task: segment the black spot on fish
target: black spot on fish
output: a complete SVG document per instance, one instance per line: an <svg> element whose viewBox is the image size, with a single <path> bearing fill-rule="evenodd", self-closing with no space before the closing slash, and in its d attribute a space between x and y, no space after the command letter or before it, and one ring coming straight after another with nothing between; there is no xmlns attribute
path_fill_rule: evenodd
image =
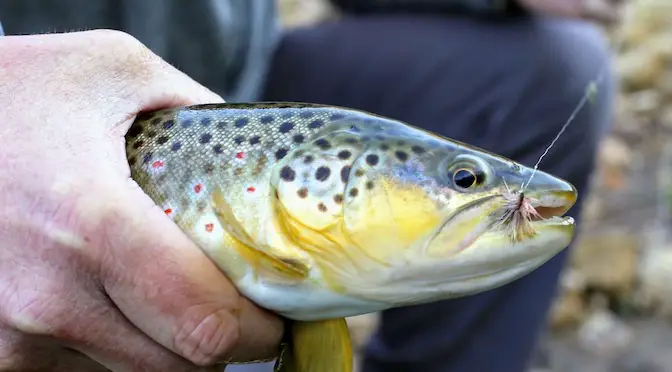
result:
<svg viewBox="0 0 672 372"><path fill-rule="evenodd" d="M242 128L246 126L249 122L249 119L247 118L240 118L235 121L234 126L237 128Z"/></svg>
<svg viewBox="0 0 672 372"><path fill-rule="evenodd" d="M293 142L298 144L303 143L304 139L305 139L303 135L299 134L298 134L293 137Z"/></svg>
<svg viewBox="0 0 672 372"><path fill-rule="evenodd" d="M280 133L287 133L293 129L294 128L294 124L291 122L284 122L278 128Z"/></svg>
<svg viewBox="0 0 672 372"><path fill-rule="evenodd" d="M153 154L150 151L143 156L143 164L145 164L149 163L152 159Z"/></svg>
<svg viewBox="0 0 672 372"><path fill-rule="evenodd" d="M204 166L204 170L207 174L211 174L214 170L215 167L214 166L212 163L206 163Z"/></svg>
<svg viewBox="0 0 672 372"><path fill-rule="evenodd" d="M284 158L287 155L288 151L286 148L279 148L281 149L277 150L275 154L276 160L280 160Z"/></svg>
<svg viewBox="0 0 672 372"><path fill-rule="evenodd" d="M180 124L183 128L187 128L192 126L193 122L191 119L184 119L186 120L182 120Z"/></svg>
<svg viewBox="0 0 672 372"><path fill-rule="evenodd" d="M362 177L364 175L364 171L361 169L357 169L359 170L355 171L355 176L358 177Z"/></svg>
<svg viewBox="0 0 672 372"><path fill-rule="evenodd" d="M130 138L134 138L141 134L143 130L142 126L138 124L135 124L131 126L132 127L128 130L127 134Z"/></svg>
<svg viewBox="0 0 672 372"><path fill-rule="evenodd" d="M200 120L200 124L203 126L209 126L211 124L212 120L212 119L208 117L205 117ZM224 122L223 124L225 124Z"/></svg>
<svg viewBox="0 0 672 372"><path fill-rule="evenodd" d="M301 118L310 118L314 116L314 113L311 111L301 111L299 115L300 115Z"/></svg>
<svg viewBox="0 0 672 372"><path fill-rule="evenodd" d="M327 180L330 176L331 172L329 168L325 166L321 166L316 170L315 175L315 177L317 180L322 182Z"/></svg>
<svg viewBox="0 0 672 372"><path fill-rule="evenodd" d="M327 208L325 204L321 202L318 205L318 210L321 212L327 212Z"/></svg>
<svg viewBox="0 0 672 372"><path fill-rule="evenodd" d="M408 155L406 152L402 151L396 151L395 154L396 158L400 161L404 162L408 159Z"/></svg>
<svg viewBox="0 0 672 372"><path fill-rule="evenodd" d="M167 130L172 128L174 125L174 120L168 120L162 123L164 124L162 125L163 129Z"/></svg>
<svg viewBox="0 0 672 372"><path fill-rule="evenodd" d="M308 194L308 190L306 188L302 188L297 191L297 195L301 198L306 198Z"/></svg>
<svg viewBox="0 0 672 372"><path fill-rule="evenodd" d="M254 136L249 139L249 144L252 145L258 144L260 141L260 136Z"/></svg>
<svg viewBox="0 0 672 372"><path fill-rule="evenodd" d="M368 165L373 166L377 165L379 162L379 156L375 154L370 154L366 156L366 161Z"/></svg>
<svg viewBox="0 0 672 372"><path fill-rule="evenodd" d="M308 155L304 158L304 163L308 164L312 162L313 162L314 158L312 157L314 156Z"/></svg>
<svg viewBox="0 0 672 372"><path fill-rule="evenodd" d="M221 130L225 129L227 125L227 122L223 121L217 123L217 128Z"/></svg>
<svg viewBox="0 0 672 372"><path fill-rule="evenodd" d="M146 132L146 136L150 137L151 138L155 136L156 134L156 132L151 130L150 130Z"/></svg>
<svg viewBox="0 0 672 372"><path fill-rule="evenodd" d="M157 143L161 145L166 143L167 141L168 143L168 137L166 136L159 136L156 141L157 141Z"/></svg>
<svg viewBox="0 0 672 372"><path fill-rule="evenodd" d="M346 137L343 141L348 144L353 144L357 143L357 139L352 137Z"/></svg>
<svg viewBox="0 0 672 372"><path fill-rule="evenodd" d="M389 145L385 144L381 144L380 149L384 151L390 150L389 149Z"/></svg>
<svg viewBox="0 0 672 372"><path fill-rule="evenodd" d="M366 184L366 188L369 190L373 189L374 185L373 181L367 181Z"/></svg>
<svg viewBox="0 0 672 372"><path fill-rule="evenodd" d="M340 151L338 154L339 159L344 160L346 160L350 158L351 156L351 152L347 150L342 150L344 151Z"/></svg>
<svg viewBox="0 0 672 372"><path fill-rule="evenodd" d="M200 143L204 144L208 143L211 139L212 138L211 134L207 133L203 133L200 137Z"/></svg>
<svg viewBox="0 0 672 372"><path fill-rule="evenodd" d="M296 176L296 172L289 166L285 166L281 169L280 174L280 176L284 181L289 182L294 181L294 180Z"/></svg>
<svg viewBox="0 0 672 372"><path fill-rule="evenodd" d="M134 148L132 149L137 149L144 145L144 141L140 140L134 143L132 147Z"/></svg>
<svg viewBox="0 0 672 372"><path fill-rule="evenodd" d="M161 118L156 118L152 119L150 123L151 123L151 125L155 126L159 124L160 122L161 124Z"/></svg>
<svg viewBox="0 0 672 372"><path fill-rule="evenodd" d="M321 149L323 150L327 150L331 148L331 144L325 139L321 138L317 140L313 143L316 145Z"/></svg>
<svg viewBox="0 0 672 372"><path fill-rule="evenodd" d="M223 152L223 148L221 144L216 144L218 145L213 146L213 151L217 154L221 154Z"/></svg>
<svg viewBox="0 0 672 372"><path fill-rule="evenodd" d="M181 144L178 140L178 142L174 142L171 147L171 150L175 152L176 151L177 151L181 148Z"/></svg>
<svg viewBox="0 0 672 372"><path fill-rule="evenodd" d="M422 147L417 145L413 145L411 149L415 154L421 154L425 152L426 150Z"/></svg>
<svg viewBox="0 0 672 372"><path fill-rule="evenodd" d="M343 201L343 195L341 194L338 194L334 195L334 202L337 204L341 204Z"/></svg>
<svg viewBox="0 0 672 372"><path fill-rule="evenodd" d="M324 121L319 119L313 121L307 126L311 129L316 129L321 127L324 125Z"/></svg>
<svg viewBox="0 0 672 372"><path fill-rule="evenodd" d="M355 197L357 196L359 191L358 190L357 188L352 188L349 192L349 196L351 197Z"/></svg>
<svg viewBox="0 0 672 372"><path fill-rule="evenodd" d="M242 136L237 136L234 138L234 142L238 145L242 144L245 140L246 139Z"/></svg>
<svg viewBox="0 0 672 372"><path fill-rule="evenodd" d="M351 167L349 166L344 166L341 170L340 174L342 182L345 184L347 184L351 170Z"/></svg>
<svg viewBox="0 0 672 372"><path fill-rule="evenodd" d="M403 146L405 145L405 141L401 140L400 140L397 142L398 146Z"/></svg>
<svg viewBox="0 0 672 372"><path fill-rule="evenodd" d="M134 156L128 158L128 162L130 166L134 166L136 164L137 160L138 159Z"/></svg>
<svg viewBox="0 0 672 372"><path fill-rule="evenodd" d="M263 116L260 120L262 124L268 124L273 122L275 118L274 117L270 115L265 115L267 116Z"/></svg>
<svg viewBox="0 0 672 372"><path fill-rule="evenodd" d="M351 131L356 133L360 133L361 131L361 130L358 126L352 125L351 124L350 129Z"/></svg>

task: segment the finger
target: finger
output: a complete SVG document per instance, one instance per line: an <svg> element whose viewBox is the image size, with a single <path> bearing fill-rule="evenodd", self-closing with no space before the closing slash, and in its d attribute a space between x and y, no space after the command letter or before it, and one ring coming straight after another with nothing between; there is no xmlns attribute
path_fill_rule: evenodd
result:
<svg viewBox="0 0 672 372"><path fill-rule="evenodd" d="M137 91L137 101L141 110L146 111L169 107L198 104L203 103L219 103L224 101L221 97L171 65L148 49L144 45L140 45L141 50L140 55L141 62L146 70L145 75L146 83L140 85ZM149 62L144 63L145 60Z"/></svg>
<svg viewBox="0 0 672 372"><path fill-rule="evenodd" d="M65 372L110 372L110 370L86 356L76 351L64 348L60 348L60 350L54 350L50 358L51 363L47 364L42 364L41 368L37 369L27 367L24 371ZM30 360L35 360L43 358L33 353L29 353Z"/></svg>
<svg viewBox="0 0 672 372"><path fill-rule="evenodd" d="M36 283L40 292L49 287L50 283L58 282L70 291L51 290L55 297L37 299L22 307L22 312L8 318L20 320L14 323L14 328L0 329L0 370L51 370L61 365L63 371L69 371L68 367L85 367L97 364L106 367L106 370L123 372L128 371L217 371L218 369L202 369L157 343L138 329L116 309L94 280L85 280L77 270L64 273L62 277L54 279L41 288L40 282Z"/></svg>
<svg viewBox="0 0 672 372"><path fill-rule="evenodd" d="M80 353L72 352L67 359L63 359L64 371L68 370L65 366L78 363L85 365L85 360L90 360L110 371L119 372L142 370L143 371L218 371L222 368L200 368L157 343L138 329L116 309L112 308L111 304L101 304L97 306L102 310L96 311L94 306L88 306L91 311L102 315L90 318L89 324L82 324L82 319L73 319L74 324L64 325L71 332L78 330L77 335L68 346Z"/></svg>
<svg viewBox="0 0 672 372"><path fill-rule="evenodd" d="M76 351L65 348L61 346L53 340L42 336L30 336L9 328L2 328L0 332L0 371L16 371L35 372L39 371L62 372L108 372L108 369L82 354Z"/></svg>
<svg viewBox="0 0 672 372"><path fill-rule="evenodd" d="M109 296L131 322L158 342L178 354L199 365L210 365L217 361L225 361L232 357L257 360L276 357L282 333L282 322L275 316L254 306L240 297L232 284L200 249L136 186L132 189L118 185L110 190L108 201L119 200L116 204L97 207L108 211L100 222L102 239L100 243L107 255L102 264L104 268L103 284Z"/></svg>

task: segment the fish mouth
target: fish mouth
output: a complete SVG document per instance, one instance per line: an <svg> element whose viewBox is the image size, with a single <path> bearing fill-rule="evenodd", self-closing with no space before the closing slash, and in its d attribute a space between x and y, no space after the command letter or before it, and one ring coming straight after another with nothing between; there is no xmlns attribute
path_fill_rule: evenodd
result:
<svg viewBox="0 0 672 372"><path fill-rule="evenodd" d="M526 229L530 234L513 234L512 230L517 230L517 226L500 218L503 208L508 209L511 205L502 204L504 194L491 194L465 204L448 217L425 244L425 251L432 247L429 251L440 252L449 256L458 256L484 244L503 247L513 244L520 245L534 245L543 241L555 241L573 237L575 221L571 216L564 216L577 202L577 191L570 183L543 173L539 175L539 181L531 183L522 193L526 205L535 209L527 215ZM513 191L517 196L519 191ZM504 200L511 197L506 196Z"/></svg>
<svg viewBox="0 0 672 372"><path fill-rule="evenodd" d="M576 190L549 190L551 191L525 193L525 197L531 206L535 209L536 214L531 216L532 223L544 220L562 220L571 219L571 217L565 215L574 205L577 200L577 194Z"/></svg>

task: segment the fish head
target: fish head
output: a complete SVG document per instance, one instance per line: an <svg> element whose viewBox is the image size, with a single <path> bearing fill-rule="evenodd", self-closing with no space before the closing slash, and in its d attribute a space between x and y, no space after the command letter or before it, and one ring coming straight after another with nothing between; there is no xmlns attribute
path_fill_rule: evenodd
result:
<svg viewBox="0 0 672 372"><path fill-rule="evenodd" d="M410 304L476 293L502 285L534 270L567 246L574 235L574 219L562 216L575 204L578 191L567 181L477 148L410 127L400 127L375 134L349 132L331 133L302 148L298 156L288 156L285 163L296 176L292 187L281 185L278 200L286 214L285 220L293 220L291 235L319 257L342 281L349 276L349 287L358 287L369 296L385 297L385 302ZM513 210L521 191L527 207L533 208L527 227L528 234L514 236L505 215ZM356 284L357 280L373 283L365 286ZM336 176L324 180L325 173ZM330 144L320 148L319 142Z"/></svg>

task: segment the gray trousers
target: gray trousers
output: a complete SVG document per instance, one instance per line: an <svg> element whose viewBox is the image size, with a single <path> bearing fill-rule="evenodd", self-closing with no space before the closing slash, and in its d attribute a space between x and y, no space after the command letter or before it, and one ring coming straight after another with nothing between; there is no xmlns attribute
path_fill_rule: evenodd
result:
<svg viewBox="0 0 672 372"><path fill-rule="evenodd" d="M509 157L532 166L580 100L589 83L609 60L608 46L595 27L580 22L522 17L491 22L457 18L398 15L387 16L347 17L341 21L293 31L284 38L274 60L264 100L305 101L345 106L382 114ZM559 274L566 260L565 251L531 274L506 286L471 297L425 305L389 310L382 313L382 323L366 348L361 368L363 372L393 371L450 372L523 372L526 368L556 289ZM614 82L609 70L608 76L599 88L595 103L585 107L545 159L540 168L567 179L578 188L580 196L578 204L570 213L580 222L580 205L588 190L589 178L594 167L597 143L609 127ZM228 371L271 371L270 365L228 367Z"/></svg>

